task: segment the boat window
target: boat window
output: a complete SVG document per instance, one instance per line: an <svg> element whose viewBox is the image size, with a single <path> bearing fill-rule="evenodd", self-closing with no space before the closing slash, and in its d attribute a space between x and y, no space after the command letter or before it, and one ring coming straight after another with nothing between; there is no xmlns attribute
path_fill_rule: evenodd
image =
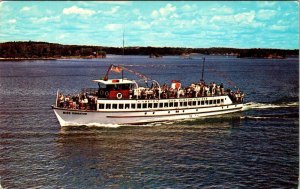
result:
<svg viewBox="0 0 300 189"><path fill-rule="evenodd" d="M214 100L213 103L216 104L216 100Z"/></svg>
<svg viewBox="0 0 300 189"><path fill-rule="evenodd" d="M143 108L147 108L147 103L143 103Z"/></svg>
<svg viewBox="0 0 300 189"><path fill-rule="evenodd" d="M208 100L205 100L205 105L208 105Z"/></svg>
<svg viewBox="0 0 300 189"><path fill-rule="evenodd" d="M152 107L157 108L158 107L158 103L154 103L154 106Z"/></svg>
<svg viewBox="0 0 300 189"><path fill-rule="evenodd" d="M198 101L198 105L202 104L201 103L201 101Z"/></svg>
<svg viewBox="0 0 300 189"><path fill-rule="evenodd" d="M168 103L166 103L168 102L164 103L164 107L168 107Z"/></svg>
<svg viewBox="0 0 300 189"><path fill-rule="evenodd" d="M201 101L201 105L204 105L204 101Z"/></svg>
<svg viewBox="0 0 300 189"><path fill-rule="evenodd" d="M187 106L187 102L184 102L184 106Z"/></svg>
<svg viewBox="0 0 300 189"><path fill-rule="evenodd" d="M137 105L138 110L139 109L141 109L141 104L139 102Z"/></svg>
<svg viewBox="0 0 300 189"><path fill-rule="evenodd" d="M193 106L196 106L196 101L193 101Z"/></svg>
<svg viewBox="0 0 300 189"><path fill-rule="evenodd" d="M183 102L180 102L180 106L183 106Z"/></svg>
<svg viewBox="0 0 300 189"><path fill-rule="evenodd" d="M224 99L221 99L221 103L224 103Z"/></svg>
<svg viewBox="0 0 300 189"><path fill-rule="evenodd" d="M152 103L148 103L148 108L152 108Z"/></svg>
<svg viewBox="0 0 300 189"><path fill-rule="evenodd" d="M192 106L192 101L189 101L188 104L190 106Z"/></svg>
<svg viewBox="0 0 300 189"><path fill-rule="evenodd" d="M104 104L99 104L99 109L104 109Z"/></svg>
<svg viewBox="0 0 300 189"><path fill-rule="evenodd" d="M129 109L130 105L131 104L125 104L125 109Z"/></svg>
<svg viewBox="0 0 300 189"><path fill-rule="evenodd" d="M112 107L112 109L117 109L117 104L113 104Z"/></svg>
<svg viewBox="0 0 300 189"><path fill-rule="evenodd" d="M131 109L135 109L136 105L137 104L131 104Z"/></svg>
<svg viewBox="0 0 300 189"><path fill-rule="evenodd" d="M162 108L163 107L163 103L159 103L159 107Z"/></svg>
<svg viewBox="0 0 300 189"><path fill-rule="evenodd" d="M123 109L124 108L124 104L119 104L119 109Z"/></svg>
<svg viewBox="0 0 300 189"><path fill-rule="evenodd" d="M220 99L217 99L217 104L221 103L220 102Z"/></svg>
<svg viewBox="0 0 300 189"><path fill-rule="evenodd" d="M169 107L173 107L174 105L173 101L172 103L171 101L169 104Z"/></svg>
<svg viewBox="0 0 300 189"><path fill-rule="evenodd" d="M178 107L178 102L174 102L174 107Z"/></svg>
<svg viewBox="0 0 300 189"><path fill-rule="evenodd" d="M106 104L106 109L111 109L111 104Z"/></svg>
<svg viewBox="0 0 300 189"><path fill-rule="evenodd" d="M212 100L209 100L209 104L212 104Z"/></svg>

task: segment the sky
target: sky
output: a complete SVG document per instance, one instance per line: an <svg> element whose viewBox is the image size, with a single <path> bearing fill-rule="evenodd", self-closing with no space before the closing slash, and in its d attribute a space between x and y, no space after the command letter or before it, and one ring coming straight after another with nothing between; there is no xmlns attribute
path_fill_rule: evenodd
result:
<svg viewBox="0 0 300 189"><path fill-rule="evenodd" d="M185 47L198 48L221 47L244 48L266 48L299 49L299 1L188 1L63 1L0 1L0 42L15 41L41 41L64 44L108 46L121 47L124 33L125 46Z"/></svg>

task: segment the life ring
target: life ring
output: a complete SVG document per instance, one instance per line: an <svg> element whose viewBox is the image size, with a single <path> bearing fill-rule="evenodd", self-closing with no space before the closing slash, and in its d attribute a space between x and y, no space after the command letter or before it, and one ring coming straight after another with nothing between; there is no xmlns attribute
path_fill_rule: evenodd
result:
<svg viewBox="0 0 300 189"><path fill-rule="evenodd" d="M116 97L118 98L116 99L122 99L122 94L121 93L117 93Z"/></svg>
<svg viewBox="0 0 300 189"><path fill-rule="evenodd" d="M106 98L107 97L109 96L109 92L107 90L105 93Z"/></svg>

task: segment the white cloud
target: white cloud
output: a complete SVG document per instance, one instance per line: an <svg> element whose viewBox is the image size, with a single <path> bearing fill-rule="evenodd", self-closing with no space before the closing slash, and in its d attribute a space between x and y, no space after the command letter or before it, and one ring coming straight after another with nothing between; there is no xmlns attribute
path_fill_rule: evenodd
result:
<svg viewBox="0 0 300 189"><path fill-rule="evenodd" d="M107 30L114 31L122 29L122 24L107 24L105 27Z"/></svg>
<svg viewBox="0 0 300 189"><path fill-rule="evenodd" d="M151 26L151 24L143 21L135 21L131 24L133 24L133 26L143 29L149 29Z"/></svg>
<svg viewBox="0 0 300 189"><path fill-rule="evenodd" d="M172 14L173 13L175 13L176 9L176 7L169 3L164 7L163 7L158 10L156 10L152 11L151 17L152 16L154 18L156 18L160 16L165 17Z"/></svg>
<svg viewBox="0 0 300 189"><path fill-rule="evenodd" d="M240 13L235 15L234 14L234 18L236 22L243 23L247 24L252 23L255 17L255 11L251 11L249 12Z"/></svg>
<svg viewBox="0 0 300 189"><path fill-rule="evenodd" d="M271 7L275 6L276 2L272 1L260 1L258 2L257 3L258 7Z"/></svg>
<svg viewBox="0 0 300 189"><path fill-rule="evenodd" d="M60 16L52 16L48 17L36 18L31 18L30 20L34 23L39 23L46 22L51 21L49 22L53 21L51 22L56 22L60 21Z"/></svg>
<svg viewBox="0 0 300 189"><path fill-rule="evenodd" d="M211 8L210 11L214 12L212 13L225 14L232 14L233 13L233 9L229 7L223 6L221 7L215 8Z"/></svg>
<svg viewBox="0 0 300 189"><path fill-rule="evenodd" d="M233 15L217 15L212 17L209 22L213 24L215 23L220 24L225 24L240 25L254 27L261 27L265 26L265 24L260 22L255 21L256 13L255 11L250 11L248 12L244 12Z"/></svg>
<svg viewBox="0 0 300 189"><path fill-rule="evenodd" d="M135 8L134 10L133 8L133 12L134 14L139 16L140 14L141 16L141 11L139 9Z"/></svg>
<svg viewBox="0 0 300 189"><path fill-rule="evenodd" d="M70 14L78 14L82 16L90 16L96 13L95 12L95 11L90 9L86 9L80 8L76 6L71 6L73 7L65 8L63 10L63 14L69 15Z"/></svg>
<svg viewBox="0 0 300 189"><path fill-rule="evenodd" d="M194 5L191 5L187 4L181 7L182 11L187 12L193 11L197 9L198 8Z"/></svg>
<svg viewBox="0 0 300 189"><path fill-rule="evenodd" d="M130 5L133 3L129 1L95 1L95 3L104 4L108 4L123 5Z"/></svg>
<svg viewBox="0 0 300 189"><path fill-rule="evenodd" d="M285 31L288 27L287 26L279 25L273 25L270 27L272 30L281 31Z"/></svg>
<svg viewBox="0 0 300 189"><path fill-rule="evenodd" d="M159 11L162 16L166 16L176 11L176 7L175 7L171 4L169 3L165 6L167 7L160 8Z"/></svg>
<svg viewBox="0 0 300 189"><path fill-rule="evenodd" d="M151 16L155 18L159 16L159 12L156 10L154 10L151 14Z"/></svg>
<svg viewBox="0 0 300 189"><path fill-rule="evenodd" d="M103 10L98 11L98 13L106 15L112 15L116 13L117 13L117 12L120 8L120 6L114 6L116 7L112 7L110 10L106 11L101 11Z"/></svg>
<svg viewBox="0 0 300 189"><path fill-rule="evenodd" d="M259 10L257 14L257 18L261 19L262 20L267 20L276 15L276 11L272 10L262 9L263 10Z"/></svg>
<svg viewBox="0 0 300 189"><path fill-rule="evenodd" d="M24 12L29 11L33 8L31 7L26 6L22 8L21 11Z"/></svg>
<svg viewBox="0 0 300 189"><path fill-rule="evenodd" d="M7 23L12 24L14 24L18 21L15 19L11 19L7 21L9 22Z"/></svg>
<svg viewBox="0 0 300 189"><path fill-rule="evenodd" d="M63 39L67 37L67 34L60 34L58 37L58 39Z"/></svg>

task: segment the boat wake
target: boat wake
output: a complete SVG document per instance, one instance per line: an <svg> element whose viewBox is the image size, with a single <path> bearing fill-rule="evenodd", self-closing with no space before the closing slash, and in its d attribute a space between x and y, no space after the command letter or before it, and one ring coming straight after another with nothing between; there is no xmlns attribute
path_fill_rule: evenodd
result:
<svg viewBox="0 0 300 189"><path fill-rule="evenodd" d="M254 102L251 102L244 104L243 111L247 110L256 109L265 109L282 108L286 108L297 107L299 106L299 102L280 103L276 104L270 103L260 103Z"/></svg>
<svg viewBox="0 0 300 189"><path fill-rule="evenodd" d="M70 128L83 127L89 127L87 128L98 127L113 128L118 128L122 125L114 124L103 124L95 123L91 123L84 125L77 123L70 123L66 124L62 127L66 128Z"/></svg>
<svg viewBox="0 0 300 189"><path fill-rule="evenodd" d="M294 118L298 118L299 116L299 115L295 113L296 114L269 114L258 116L241 116L240 119L243 120L263 120L278 119L283 119Z"/></svg>

